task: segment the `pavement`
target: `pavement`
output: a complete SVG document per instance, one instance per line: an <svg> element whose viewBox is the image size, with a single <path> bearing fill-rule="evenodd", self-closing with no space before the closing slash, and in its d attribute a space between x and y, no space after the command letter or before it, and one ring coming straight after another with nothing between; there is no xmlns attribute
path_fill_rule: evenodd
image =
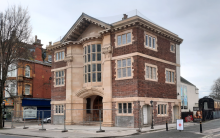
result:
<svg viewBox="0 0 220 138"><path fill-rule="evenodd" d="M151 127L143 127L139 133L136 128L132 128L114 127L102 127L101 129L106 131L104 132L97 133L96 131L100 131L100 126L92 126L72 125L66 125L66 130L67 128L68 132L62 132L64 129L64 125L59 125L45 124L43 125L43 129L47 129L44 131L39 129L42 129L42 126L35 125L26 125L27 129L23 129L23 126L16 126L15 128L11 128L11 126L9 122L4 129L0 130L0 134L9 135L23 136L34 137L55 138L59 138L66 137L71 138L78 137L76 138L83 137L121 137L138 135L142 133L153 132L160 131L164 131L166 128L165 124L163 125L158 125L154 126L154 129L151 129ZM190 123L184 123L184 127L193 126L197 126L200 124L198 123L188 122ZM176 125L175 123L173 124L168 124L169 130L172 129L176 129Z"/></svg>

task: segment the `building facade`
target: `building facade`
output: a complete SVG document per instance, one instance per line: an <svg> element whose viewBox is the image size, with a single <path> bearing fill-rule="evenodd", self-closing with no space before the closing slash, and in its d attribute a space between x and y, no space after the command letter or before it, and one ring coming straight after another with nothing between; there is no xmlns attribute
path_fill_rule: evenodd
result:
<svg viewBox="0 0 220 138"><path fill-rule="evenodd" d="M51 91L51 99L52 121L55 125L61 122L64 112L66 113L66 124L80 123L88 117L95 121L99 115L98 108L103 110L101 117L103 126L115 126L138 127L139 119L141 117L142 123L147 125L151 123L152 113L153 111L154 124L162 124L166 122L173 122L180 117L181 109L181 100L177 98L178 87L180 84L180 76L179 72L180 66L179 47L183 40L173 33L153 23L138 16L127 18L126 14L122 20L112 24L108 24L94 18L83 13L61 40L47 46L47 50L52 53L52 64L51 75L53 79ZM153 101L153 109L151 106L150 101Z"/></svg>
<svg viewBox="0 0 220 138"><path fill-rule="evenodd" d="M51 109L50 105L51 93L51 79L50 81L51 73L51 63L44 60L45 58L43 55L43 50L41 42L36 35L35 40L35 41L29 50L33 55L34 56L29 59L23 59L19 60L17 64L10 65L9 69L8 76L6 83L5 100L7 104L6 105L6 110L9 118L11 111L14 111L14 116L15 118L20 120L24 118L23 113L23 111L28 110L32 110L37 112L37 110L49 110ZM26 117L26 119L33 119L37 118L37 114L33 116L35 117ZM44 103L46 104L41 104Z"/></svg>

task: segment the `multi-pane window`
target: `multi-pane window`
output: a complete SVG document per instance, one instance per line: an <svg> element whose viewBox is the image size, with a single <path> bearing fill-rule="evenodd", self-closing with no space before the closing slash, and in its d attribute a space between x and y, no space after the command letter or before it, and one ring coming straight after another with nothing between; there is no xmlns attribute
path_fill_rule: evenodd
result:
<svg viewBox="0 0 220 138"><path fill-rule="evenodd" d="M55 75L56 85L64 85L64 71L62 70L63 71L59 71L55 72Z"/></svg>
<svg viewBox="0 0 220 138"><path fill-rule="evenodd" d="M61 112L61 114L64 113L64 105L55 105L55 112L56 114L60 114Z"/></svg>
<svg viewBox="0 0 220 138"><path fill-rule="evenodd" d="M7 81L6 84L8 87L6 87L5 93L5 97L10 97L11 95L14 96L16 95L17 88L16 85L16 81L11 81L13 82L9 81L11 82Z"/></svg>
<svg viewBox="0 0 220 138"><path fill-rule="evenodd" d="M124 45L130 43L131 43L131 32L130 32L128 33L127 33L120 35L117 36L117 46Z"/></svg>
<svg viewBox="0 0 220 138"><path fill-rule="evenodd" d="M101 44L94 44L86 46L84 48L84 81L85 83L94 82L101 82Z"/></svg>
<svg viewBox="0 0 220 138"><path fill-rule="evenodd" d="M48 62L52 62L52 56L50 55L48 55Z"/></svg>
<svg viewBox="0 0 220 138"><path fill-rule="evenodd" d="M170 70L166 70L166 82L169 82L174 83L175 81L175 72Z"/></svg>
<svg viewBox="0 0 220 138"><path fill-rule="evenodd" d="M25 69L25 77L30 77L30 66L26 66Z"/></svg>
<svg viewBox="0 0 220 138"><path fill-rule="evenodd" d="M157 68L154 66L146 65L146 73L145 71L146 75L146 79L153 80L157 80Z"/></svg>
<svg viewBox="0 0 220 138"><path fill-rule="evenodd" d="M170 49L171 52L175 52L175 48L174 44L171 44Z"/></svg>
<svg viewBox="0 0 220 138"><path fill-rule="evenodd" d="M56 55L56 61L59 61L64 59L64 51L60 51L62 52L57 52Z"/></svg>
<svg viewBox="0 0 220 138"><path fill-rule="evenodd" d="M25 95L30 95L30 85L26 84L25 87Z"/></svg>
<svg viewBox="0 0 220 138"><path fill-rule="evenodd" d="M131 77L131 58L126 58L128 59L117 60L117 77L120 78Z"/></svg>
<svg viewBox="0 0 220 138"><path fill-rule="evenodd" d="M8 70L8 74L7 72L8 77L16 77L17 73L16 65L12 64L10 66L9 64Z"/></svg>
<svg viewBox="0 0 220 138"><path fill-rule="evenodd" d="M145 34L145 43L146 47L154 49L156 49L156 38L147 34L146 36Z"/></svg>
<svg viewBox="0 0 220 138"><path fill-rule="evenodd" d="M165 104L158 104L158 114L161 115L166 115L167 113L167 105Z"/></svg>
<svg viewBox="0 0 220 138"><path fill-rule="evenodd" d="M132 113L132 104L130 103L118 103L118 113Z"/></svg>

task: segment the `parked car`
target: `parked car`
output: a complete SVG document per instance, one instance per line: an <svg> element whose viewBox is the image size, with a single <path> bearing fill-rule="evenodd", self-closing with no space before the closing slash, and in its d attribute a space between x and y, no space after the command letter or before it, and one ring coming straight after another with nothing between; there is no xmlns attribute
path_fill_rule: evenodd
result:
<svg viewBox="0 0 220 138"><path fill-rule="evenodd" d="M51 123L51 117L43 119L43 122L46 123Z"/></svg>

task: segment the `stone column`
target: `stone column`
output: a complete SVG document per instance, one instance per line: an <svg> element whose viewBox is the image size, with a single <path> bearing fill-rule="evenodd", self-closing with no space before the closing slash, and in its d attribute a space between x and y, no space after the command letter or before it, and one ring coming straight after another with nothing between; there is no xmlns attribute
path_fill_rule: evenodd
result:
<svg viewBox="0 0 220 138"><path fill-rule="evenodd" d="M103 99L103 126L107 126L109 127L113 126L112 115L112 68L111 63L112 53L111 53L112 51L110 43L110 34L106 36L104 36L103 43L102 51L103 57L103 62L102 67L103 65L103 70L102 74L104 96Z"/></svg>

